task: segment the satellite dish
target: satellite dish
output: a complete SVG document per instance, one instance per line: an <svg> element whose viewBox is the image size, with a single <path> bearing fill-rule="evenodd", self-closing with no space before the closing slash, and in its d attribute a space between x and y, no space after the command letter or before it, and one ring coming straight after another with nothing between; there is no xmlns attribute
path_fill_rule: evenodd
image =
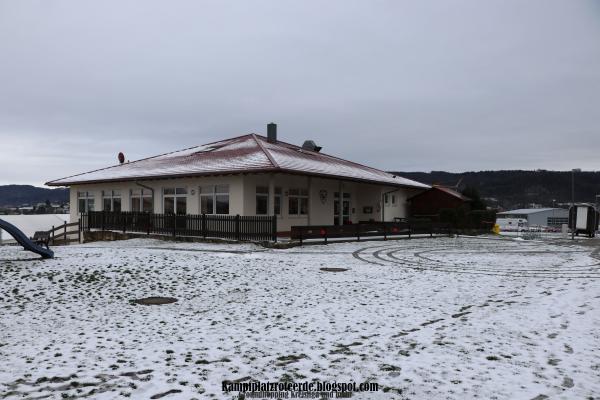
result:
<svg viewBox="0 0 600 400"><path fill-rule="evenodd" d="M121 152L119 152L118 157L119 163L122 164L124 163L125 159L125 157L123 153Z"/></svg>

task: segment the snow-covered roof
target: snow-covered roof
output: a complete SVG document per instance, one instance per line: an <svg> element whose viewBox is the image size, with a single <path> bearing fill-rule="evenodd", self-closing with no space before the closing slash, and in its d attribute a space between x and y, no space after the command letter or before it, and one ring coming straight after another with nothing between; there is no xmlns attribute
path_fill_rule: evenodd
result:
<svg viewBox="0 0 600 400"><path fill-rule="evenodd" d="M497 213L499 215L504 215L523 214L527 215L529 214L533 214L541 212L546 212L556 210L562 210L564 209L556 208L533 208L529 209L518 209L501 212Z"/></svg>
<svg viewBox="0 0 600 400"><path fill-rule="evenodd" d="M471 199L459 192L450 188L438 185L434 185L434 189L435 188L445 193L458 198L461 200L466 201L471 201Z"/></svg>
<svg viewBox="0 0 600 400"><path fill-rule="evenodd" d="M426 184L393 175L387 172L318 152L303 149L298 146L279 141L270 144L265 136L249 134L243 136L194 147L105 168L47 182L48 186L67 186L75 184L131 180L153 179L192 176L230 174L246 172L282 172L302 174L417 188L430 188Z"/></svg>

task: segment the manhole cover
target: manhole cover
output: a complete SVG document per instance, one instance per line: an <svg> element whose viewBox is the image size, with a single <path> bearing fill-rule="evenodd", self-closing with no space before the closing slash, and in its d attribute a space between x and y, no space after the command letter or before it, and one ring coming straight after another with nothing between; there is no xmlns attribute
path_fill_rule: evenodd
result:
<svg viewBox="0 0 600 400"><path fill-rule="evenodd" d="M130 300L131 303L145 305L157 305L168 304L173 303L179 301L175 298L169 297L148 297L146 298Z"/></svg>
<svg viewBox="0 0 600 400"><path fill-rule="evenodd" d="M325 268L320 268L321 271L330 272L344 272L348 270L347 268L327 267L323 267Z"/></svg>

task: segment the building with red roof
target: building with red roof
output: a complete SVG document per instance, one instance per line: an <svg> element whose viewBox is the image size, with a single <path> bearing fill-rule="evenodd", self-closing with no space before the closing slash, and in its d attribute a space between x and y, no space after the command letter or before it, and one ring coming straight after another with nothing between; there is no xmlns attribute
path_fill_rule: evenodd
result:
<svg viewBox="0 0 600 400"><path fill-rule="evenodd" d="M278 215L278 231L289 231L292 225L346 224L367 221L391 220L407 216L406 200L430 187L425 184L390 174L384 171L322 153L313 141L306 141L301 147L278 140L276 124L269 124L267 136L250 134L108 167L46 182L50 186L68 186L71 190L71 221L77 220L78 214L87 210L103 211L144 211L169 214L201 214Z"/></svg>
<svg viewBox="0 0 600 400"><path fill-rule="evenodd" d="M461 193L451 188L440 185L434 185L428 190L426 190L408 199L410 206L410 215L414 217L437 217L442 209L451 209L462 208L466 211L470 210L471 199L465 196Z"/></svg>

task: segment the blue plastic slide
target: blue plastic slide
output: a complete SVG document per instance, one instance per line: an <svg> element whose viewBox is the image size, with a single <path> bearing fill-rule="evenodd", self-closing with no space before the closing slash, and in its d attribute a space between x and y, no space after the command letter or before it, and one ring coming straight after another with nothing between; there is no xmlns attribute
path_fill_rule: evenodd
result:
<svg viewBox="0 0 600 400"><path fill-rule="evenodd" d="M1 219L0 220L0 229L4 230L14 237L17 242L24 247L24 249L29 251L34 252L40 255L44 258L54 258L54 252L48 249L46 249L36 244L32 241L20 230L15 226Z"/></svg>

